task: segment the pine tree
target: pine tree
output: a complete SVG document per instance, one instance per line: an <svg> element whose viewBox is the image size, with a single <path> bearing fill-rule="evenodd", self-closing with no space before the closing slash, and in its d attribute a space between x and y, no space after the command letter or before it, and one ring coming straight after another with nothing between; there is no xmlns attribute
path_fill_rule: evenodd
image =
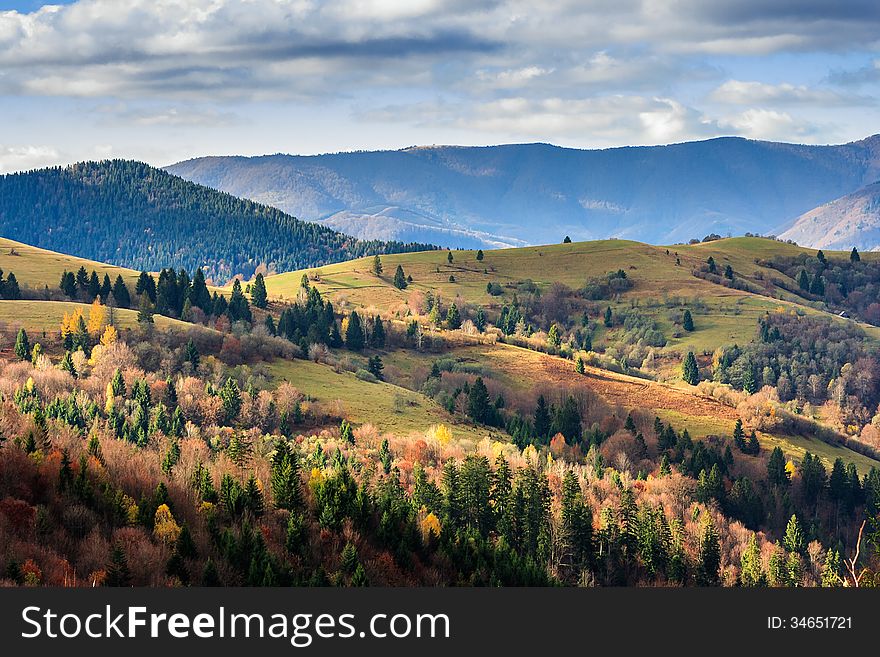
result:
<svg viewBox="0 0 880 657"><path fill-rule="evenodd" d="M476 260L479 261L483 261L484 259L484 253L482 249L478 249L478 250L476 254Z"/></svg>
<svg viewBox="0 0 880 657"><path fill-rule="evenodd" d="M229 423L233 422L238 416L240 412L242 404L241 392L237 381L233 377L228 377L225 383L219 392L219 396L222 402L224 410L225 421Z"/></svg>
<svg viewBox="0 0 880 657"><path fill-rule="evenodd" d="M361 351L364 347L364 334L359 315L356 311L352 311L348 319L348 323L346 329L345 342L347 349L354 351Z"/></svg>
<svg viewBox="0 0 880 657"><path fill-rule="evenodd" d="M21 328L18 332L14 348L14 352L19 359L23 361L27 361L30 360L31 354L31 349L27 334L24 328Z"/></svg>
<svg viewBox="0 0 880 657"><path fill-rule="evenodd" d="M378 349L382 349L385 347L386 339L386 335L381 317L377 316L374 320L372 333L370 342L373 347Z"/></svg>
<svg viewBox="0 0 880 657"><path fill-rule="evenodd" d="M481 333L485 331L486 325L486 319L484 311L481 305L477 310L475 321L475 326L477 330Z"/></svg>
<svg viewBox="0 0 880 657"><path fill-rule="evenodd" d="M787 525L783 541L783 545L788 552L796 554L803 554L806 549L806 539L802 528L796 515L792 515Z"/></svg>
<svg viewBox="0 0 880 657"><path fill-rule="evenodd" d="M154 311L154 308L149 299L149 295L143 295L141 298L137 319L138 323L144 325L149 325L154 323L153 315Z"/></svg>
<svg viewBox="0 0 880 657"><path fill-rule="evenodd" d="M814 277L811 283L810 288L810 293L817 296L824 296L825 292L825 286L823 277L817 272Z"/></svg>
<svg viewBox="0 0 880 657"><path fill-rule="evenodd" d="M694 329L694 324L692 315L689 309L685 309L683 316L682 325L685 331L692 332Z"/></svg>
<svg viewBox="0 0 880 657"><path fill-rule="evenodd" d="M156 304L157 300L157 291L155 279L146 271L142 271L139 276L135 290L136 294L141 295L146 295L152 304Z"/></svg>
<svg viewBox="0 0 880 657"><path fill-rule="evenodd" d="M460 328L462 321L456 304L453 301L448 308L446 322L449 329L454 330Z"/></svg>
<svg viewBox="0 0 880 657"><path fill-rule="evenodd" d="M733 280L734 278L734 271L731 265L729 265L729 264L725 266L724 275L728 280Z"/></svg>
<svg viewBox="0 0 880 657"><path fill-rule="evenodd" d="M299 462L296 453L291 451L286 441L282 439L277 447L271 463L271 486L274 504L277 508L291 510L297 509L302 504L302 495L300 487Z"/></svg>
<svg viewBox="0 0 880 657"><path fill-rule="evenodd" d="M711 255L707 260L708 270L708 272L712 274L716 274L717 272L717 267L714 259Z"/></svg>
<svg viewBox="0 0 880 657"><path fill-rule="evenodd" d="M760 454L760 444L757 437L756 432L753 430L750 435L747 446L747 453L751 455L756 455Z"/></svg>
<svg viewBox="0 0 880 657"><path fill-rule="evenodd" d="M100 295L101 289L100 279L98 277L97 272L93 270L89 278L87 290L88 300L91 301L95 299Z"/></svg>
<svg viewBox="0 0 880 657"><path fill-rule="evenodd" d="M131 300L130 293L121 275L118 275L114 283L113 289L112 291L113 297L117 306L123 308L128 308L131 304Z"/></svg>
<svg viewBox="0 0 880 657"><path fill-rule="evenodd" d="M584 361L582 357L578 356L576 362L576 372L581 375L585 374L585 366Z"/></svg>
<svg viewBox="0 0 880 657"><path fill-rule="evenodd" d="M352 426L347 420L343 420L340 426L340 439L344 442L351 445L355 445L355 438Z"/></svg>
<svg viewBox="0 0 880 657"><path fill-rule="evenodd" d="M534 430L535 434L542 442L546 440L549 434L551 423L551 419L548 407L544 395L538 397L536 408L534 415Z"/></svg>
<svg viewBox="0 0 880 657"><path fill-rule="evenodd" d="M243 293L240 280L235 278L227 309L227 313L231 321L241 321L252 322L252 316L249 304Z"/></svg>
<svg viewBox="0 0 880 657"><path fill-rule="evenodd" d="M407 279L403 269L401 265L398 265L394 275L393 282L394 286L401 290L405 289L408 285Z"/></svg>
<svg viewBox="0 0 880 657"><path fill-rule="evenodd" d="M682 379L687 383L691 385L696 385L699 381L699 369L693 352L688 352L682 367Z"/></svg>
<svg viewBox="0 0 880 657"><path fill-rule="evenodd" d="M183 356L184 362L189 362L194 370L198 368L200 360L200 354L192 338L190 338L185 346Z"/></svg>
<svg viewBox="0 0 880 657"><path fill-rule="evenodd" d="M609 328L613 326L613 317L612 310L609 305L606 309L604 316L604 325Z"/></svg>
<svg viewBox="0 0 880 657"><path fill-rule="evenodd" d="M800 289L808 293L810 289L810 279L808 274L806 270L802 269L798 277L798 285Z"/></svg>
<svg viewBox="0 0 880 657"><path fill-rule="evenodd" d="M741 558L741 563L740 582L742 586L751 587L762 587L767 585L767 579L763 569L763 565L760 550L757 541L756 535L752 533L747 546L743 552Z"/></svg>
<svg viewBox="0 0 880 657"><path fill-rule="evenodd" d="M383 268L380 256L377 254L373 256L372 266L372 270L373 274L380 277L383 271Z"/></svg>
<svg viewBox="0 0 880 657"><path fill-rule="evenodd" d="M22 296L19 284L14 273L10 272L5 283L2 280L2 271L0 271L0 296L5 299L10 300L20 300Z"/></svg>
<svg viewBox="0 0 880 657"><path fill-rule="evenodd" d="M558 325L554 323L550 328L548 335L547 340L548 345L553 348L558 348L561 343Z"/></svg>
<svg viewBox="0 0 880 657"><path fill-rule="evenodd" d="M853 248L850 255L850 259L852 263L859 262L861 258L859 253L855 246Z"/></svg>
<svg viewBox="0 0 880 657"><path fill-rule="evenodd" d="M741 419L737 417L733 434L734 441L737 448L741 451L746 452L747 450L747 446L745 440L745 436Z"/></svg>
<svg viewBox="0 0 880 657"><path fill-rule="evenodd" d="M490 419L490 405L488 391L482 377L477 377L468 394L468 415L475 423L487 423Z"/></svg>
<svg viewBox="0 0 880 657"><path fill-rule="evenodd" d="M384 380L382 372L384 368L384 363L383 365L381 358L377 355L373 355L368 360L368 364L367 368L369 372L379 380Z"/></svg>
<svg viewBox="0 0 880 657"><path fill-rule="evenodd" d="M451 251L451 250L447 252L447 260L450 265L453 261L453 255Z"/></svg>
<svg viewBox="0 0 880 657"><path fill-rule="evenodd" d="M251 287L251 300L254 306L263 309L267 307L268 299L265 281L262 273L257 273L255 277L254 282Z"/></svg>
<svg viewBox="0 0 880 657"><path fill-rule="evenodd" d="M77 288L76 279L73 273L65 270L62 274L60 281L59 287L66 297L70 299L75 299L77 296Z"/></svg>
<svg viewBox="0 0 880 657"><path fill-rule="evenodd" d="M768 474L768 478L771 484L775 486L786 486L790 483L789 474L786 468L786 461L781 448L777 446L772 451L767 464Z"/></svg>
<svg viewBox="0 0 880 657"><path fill-rule="evenodd" d="M61 362L61 369L68 372L73 378L77 378L78 374L73 362L70 351L67 351Z"/></svg>
<svg viewBox="0 0 880 657"><path fill-rule="evenodd" d="M711 517L707 516L699 544L699 580L702 585L707 586L713 586L718 584L719 580L719 573L721 558L721 553L720 540Z"/></svg>
<svg viewBox="0 0 880 657"><path fill-rule="evenodd" d="M124 552L119 544L114 544L111 554L111 560L106 569L107 576L106 581L107 586L114 587L127 587L131 585L131 576L126 557Z"/></svg>
<svg viewBox="0 0 880 657"><path fill-rule="evenodd" d="M189 299L192 305L199 308L206 314L210 314L212 309L212 301L210 293L207 287L206 281L203 270L200 266L194 274L189 293Z"/></svg>

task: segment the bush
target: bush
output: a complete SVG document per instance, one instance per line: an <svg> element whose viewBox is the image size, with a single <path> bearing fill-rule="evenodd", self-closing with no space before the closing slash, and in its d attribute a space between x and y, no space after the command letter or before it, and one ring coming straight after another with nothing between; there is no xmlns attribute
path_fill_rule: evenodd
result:
<svg viewBox="0 0 880 657"><path fill-rule="evenodd" d="M374 383L376 383L378 380L372 373L367 370L363 369L358 369L355 374L356 378L363 381Z"/></svg>

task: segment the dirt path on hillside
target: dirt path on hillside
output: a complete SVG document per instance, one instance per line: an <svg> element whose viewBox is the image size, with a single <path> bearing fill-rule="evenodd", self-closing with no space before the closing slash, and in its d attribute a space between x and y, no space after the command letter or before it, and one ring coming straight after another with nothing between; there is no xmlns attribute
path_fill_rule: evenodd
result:
<svg viewBox="0 0 880 657"><path fill-rule="evenodd" d="M507 369L520 370L522 376L535 381L555 385L582 385L612 404L629 408L667 410L690 416L699 416L735 420L738 416L735 410L710 397L685 390L666 384L624 375L588 366L584 375L578 375L574 370L574 365L569 361L537 352L527 352L534 357L512 359L504 365Z"/></svg>

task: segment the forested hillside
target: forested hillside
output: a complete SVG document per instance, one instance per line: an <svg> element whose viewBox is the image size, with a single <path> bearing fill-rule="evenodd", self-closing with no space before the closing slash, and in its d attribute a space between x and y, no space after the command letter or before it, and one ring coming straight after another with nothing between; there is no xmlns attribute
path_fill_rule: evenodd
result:
<svg viewBox="0 0 880 657"><path fill-rule="evenodd" d="M82 257L138 269L172 267L192 270L203 266L209 279L222 283L238 273L249 279L257 269L282 271L323 264L369 254L424 249L430 246L374 241L362 241L320 226L303 222L276 209L217 192L139 162L116 160L80 163L63 168L54 168L0 176L0 233L5 237Z"/></svg>

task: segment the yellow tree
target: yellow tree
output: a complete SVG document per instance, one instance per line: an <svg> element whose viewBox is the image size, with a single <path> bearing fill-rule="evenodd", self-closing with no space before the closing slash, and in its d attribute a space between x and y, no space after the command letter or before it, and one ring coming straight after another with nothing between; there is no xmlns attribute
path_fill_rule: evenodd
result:
<svg viewBox="0 0 880 657"><path fill-rule="evenodd" d="M118 338L118 333L113 325L107 325L101 337L100 342L102 345L107 346L114 344Z"/></svg>
<svg viewBox="0 0 880 657"><path fill-rule="evenodd" d="M107 313L105 306L102 305L100 301L100 297L96 297L90 308L90 314L87 328L88 328L89 333L96 336L99 335L106 323Z"/></svg>

